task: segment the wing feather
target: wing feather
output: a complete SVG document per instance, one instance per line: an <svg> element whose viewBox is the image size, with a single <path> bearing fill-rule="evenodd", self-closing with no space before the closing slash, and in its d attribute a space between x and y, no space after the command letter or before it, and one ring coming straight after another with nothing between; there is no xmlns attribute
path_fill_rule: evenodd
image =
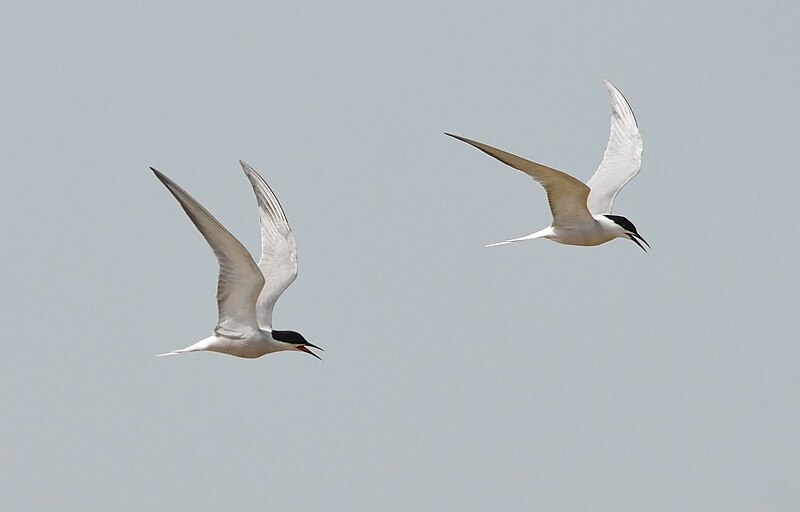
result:
<svg viewBox="0 0 800 512"><path fill-rule="evenodd" d="M150 168L178 201L183 209L211 247L218 260L219 266L217 297L219 318L215 333L228 337L241 338L258 329L256 314L256 300L264 285L264 278L249 253L237 239L188 193L158 170Z"/></svg>
<svg viewBox="0 0 800 512"><path fill-rule="evenodd" d="M239 161L252 186L257 199L261 232L262 251L258 266L263 274L265 284L258 298L256 310L259 325L265 329L271 329L274 305L280 296L297 277L298 270L296 242L284 212L276 196L263 179L254 169L244 162Z"/></svg>
<svg viewBox="0 0 800 512"><path fill-rule="evenodd" d="M553 218L553 227L566 227L583 224L593 220L586 205L589 189L584 183L565 173L557 170L525 159L485 144L463 137L447 133L450 136L473 146L492 157L528 175L541 185L545 189Z"/></svg>
<svg viewBox="0 0 800 512"><path fill-rule="evenodd" d="M602 80L611 97L612 111L610 136L603 160L597 170L587 184L591 189L588 200L588 209L594 214L610 214L617 194L631 179L637 175L641 168L642 140L635 117L629 104L620 91L608 81Z"/></svg>

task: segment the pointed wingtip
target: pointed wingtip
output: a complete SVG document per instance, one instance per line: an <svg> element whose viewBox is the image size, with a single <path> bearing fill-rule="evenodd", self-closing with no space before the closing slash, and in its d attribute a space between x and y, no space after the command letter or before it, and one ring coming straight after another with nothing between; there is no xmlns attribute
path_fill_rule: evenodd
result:
<svg viewBox="0 0 800 512"><path fill-rule="evenodd" d="M263 181L263 178L259 175L257 171L244 161L242 160L238 160L247 178L253 182L253 180L259 181Z"/></svg>
<svg viewBox="0 0 800 512"><path fill-rule="evenodd" d="M601 80L604 85L607 89L608 90L613 93L615 92L619 93L618 89L609 81L604 78L601 78Z"/></svg>
<svg viewBox="0 0 800 512"><path fill-rule="evenodd" d="M622 116L629 115L633 118L633 122L638 129L638 122L628 101L624 94L614 85L610 81L603 79L602 80L611 97L612 105L612 111L618 113Z"/></svg>
<svg viewBox="0 0 800 512"><path fill-rule="evenodd" d="M170 180L162 173L153 167L148 167L163 184L168 185L168 184Z"/></svg>
<svg viewBox="0 0 800 512"><path fill-rule="evenodd" d="M255 187L257 181L263 181L263 178L248 164L242 160L238 160L246 176L251 182Z"/></svg>
<svg viewBox="0 0 800 512"><path fill-rule="evenodd" d="M454 134L446 132L445 131L445 135L473 146L483 151L486 151L480 147L480 143L469 138Z"/></svg>

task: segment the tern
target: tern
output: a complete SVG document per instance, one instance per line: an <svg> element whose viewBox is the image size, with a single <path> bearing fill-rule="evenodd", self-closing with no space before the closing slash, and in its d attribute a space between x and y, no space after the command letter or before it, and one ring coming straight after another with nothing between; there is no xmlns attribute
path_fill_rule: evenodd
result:
<svg viewBox="0 0 800 512"><path fill-rule="evenodd" d="M562 244L584 246L596 246L617 238L629 238L646 252L640 241L649 247L648 243L639 235L633 223L625 217L611 214L614 200L619 191L640 171L641 163L642 141L634 115L626 99L610 82L602 80L611 97L612 108L611 133L601 164L587 184L563 172L525 159L485 144L463 137L447 133L446 134L473 146L492 157L530 176L545 189L553 219L551 226L526 236L487 245L487 247L540 238L545 238Z"/></svg>
<svg viewBox="0 0 800 512"><path fill-rule="evenodd" d="M219 263L219 271L217 287L218 323L211 336L185 348L158 355L162 356L201 351L212 351L245 358L256 358L274 352L290 350L305 352L320 359L309 347L321 349L305 340L300 333L289 330L276 330L272 328L272 314L276 301L297 276L296 242L280 203L262 177L245 162L239 161L254 190L257 201L261 232L261 256L257 266L246 248L201 205L183 189L162 173L151 167L156 176L178 201L185 212L209 244Z"/></svg>

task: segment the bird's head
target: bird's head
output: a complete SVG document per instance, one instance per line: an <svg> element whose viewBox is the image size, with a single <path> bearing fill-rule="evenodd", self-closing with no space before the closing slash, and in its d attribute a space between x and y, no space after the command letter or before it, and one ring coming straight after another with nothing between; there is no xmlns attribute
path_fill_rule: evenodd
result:
<svg viewBox="0 0 800 512"><path fill-rule="evenodd" d="M320 350L324 350L319 347L310 343L299 333L295 331L287 330L288 331L272 330L272 336L275 340L289 345L285 350L297 350L311 355L321 360L319 356L310 350L309 347Z"/></svg>
<svg viewBox="0 0 800 512"><path fill-rule="evenodd" d="M649 249L650 247L645 239L639 235L633 223L625 217L616 215L603 215L611 221L618 232L617 237L627 237L636 243L642 250L647 251L639 241L643 242Z"/></svg>

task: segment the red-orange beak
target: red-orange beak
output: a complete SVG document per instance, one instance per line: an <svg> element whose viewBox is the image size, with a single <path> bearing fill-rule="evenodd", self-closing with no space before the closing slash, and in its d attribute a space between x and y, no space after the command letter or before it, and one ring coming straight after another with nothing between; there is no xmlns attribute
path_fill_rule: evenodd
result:
<svg viewBox="0 0 800 512"><path fill-rule="evenodd" d="M299 345L295 348L300 351L304 352L313 356L320 360L322 360L318 355L313 352L305 345ZM322 349L314 345L309 344L309 346L322 350Z"/></svg>

